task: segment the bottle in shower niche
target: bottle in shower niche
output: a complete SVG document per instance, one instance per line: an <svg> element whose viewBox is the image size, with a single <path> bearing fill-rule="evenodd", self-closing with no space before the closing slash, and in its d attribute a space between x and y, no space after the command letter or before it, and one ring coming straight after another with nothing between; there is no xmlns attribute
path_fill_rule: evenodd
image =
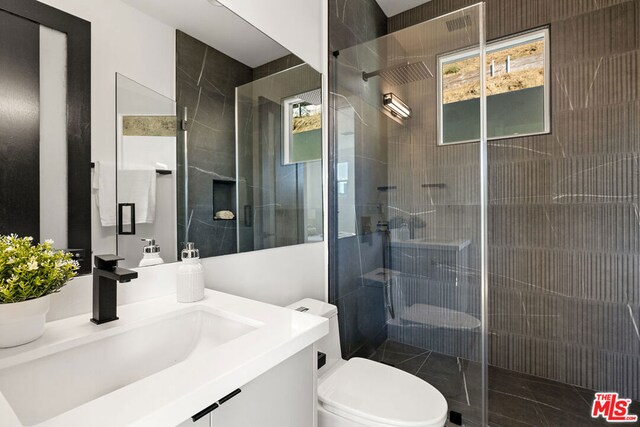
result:
<svg viewBox="0 0 640 427"><path fill-rule="evenodd" d="M401 225L399 232L398 231L399 236L398 236L400 241L406 241L410 240L410 235L411 235L409 227L407 223L406 222Z"/></svg>
<svg viewBox="0 0 640 427"><path fill-rule="evenodd" d="M177 271L177 301L183 303L195 302L204 298L204 291L205 287L204 278L204 270L199 257L199 250L195 248L194 242L187 242L181 253L181 262Z"/></svg>

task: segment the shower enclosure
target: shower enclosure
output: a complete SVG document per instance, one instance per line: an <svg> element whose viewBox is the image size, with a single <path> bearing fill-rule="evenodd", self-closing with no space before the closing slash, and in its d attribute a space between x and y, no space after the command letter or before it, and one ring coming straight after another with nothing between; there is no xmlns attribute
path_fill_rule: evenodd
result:
<svg viewBox="0 0 640 427"><path fill-rule="evenodd" d="M344 357L368 357L393 365L422 377L446 395L457 394L465 408L449 400L449 409L463 414L464 418L486 424L487 385L486 258L487 185L486 148L484 124L484 76L479 67L484 61L484 6L479 4L334 53L332 106L333 112L333 142L332 213L333 235L331 301L338 306ZM451 67L460 67L454 82L449 78ZM456 58L455 63L442 58Z"/></svg>
<svg viewBox="0 0 640 427"><path fill-rule="evenodd" d="M452 412L461 414L465 426L586 426L607 424L607 404L614 401L628 410L621 425L637 425L633 418L640 414L640 253L638 75L640 47L636 33L640 1L593 2L523 2L485 1L487 42L485 49L482 5L445 14L472 1L434 0L388 18L374 1L361 0L368 8L357 13L368 18L354 27L348 8L331 12L333 53L330 71L332 115L330 241L330 300L338 306L343 357L369 357L419 376L441 390Z"/></svg>

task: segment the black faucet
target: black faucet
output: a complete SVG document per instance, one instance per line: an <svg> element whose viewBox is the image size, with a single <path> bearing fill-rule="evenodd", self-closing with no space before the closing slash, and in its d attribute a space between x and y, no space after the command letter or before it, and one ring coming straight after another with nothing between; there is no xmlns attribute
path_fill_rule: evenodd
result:
<svg viewBox="0 0 640 427"><path fill-rule="evenodd" d="M116 320L118 320L117 313L117 282L126 283L138 277L138 272L133 271L118 267L117 262L125 259L114 255L97 255L94 257L93 282L93 317L91 321L96 324L101 324Z"/></svg>

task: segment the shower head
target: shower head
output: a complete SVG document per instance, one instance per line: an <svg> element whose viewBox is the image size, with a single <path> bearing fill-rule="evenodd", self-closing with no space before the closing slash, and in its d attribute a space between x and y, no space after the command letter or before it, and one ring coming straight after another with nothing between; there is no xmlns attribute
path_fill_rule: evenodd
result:
<svg viewBox="0 0 640 427"><path fill-rule="evenodd" d="M363 81L368 81L369 78L377 76L381 77L390 84L394 86L401 86L413 82L434 77L433 74L422 60L418 62L410 63L404 63L368 73L364 72L362 74Z"/></svg>
<svg viewBox="0 0 640 427"><path fill-rule="evenodd" d="M445 22L449 32L452 32L464 29L473 26L472 18L468 14L463 16L454 18Z"/></svg>

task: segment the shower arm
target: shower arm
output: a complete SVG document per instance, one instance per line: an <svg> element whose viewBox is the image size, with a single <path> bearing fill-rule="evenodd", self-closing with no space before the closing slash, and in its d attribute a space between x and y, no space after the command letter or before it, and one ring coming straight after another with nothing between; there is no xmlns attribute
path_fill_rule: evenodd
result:
<svg viewBox="0 0 640 427"><path fill-rule="evenodd" d="M372 72L366 73L368 72L362 72L362 77L365 82L368 81L369 78L379 76L381 73L391 71L408 66L410 62L404 62L393 66L381 69Z"/></svg>

